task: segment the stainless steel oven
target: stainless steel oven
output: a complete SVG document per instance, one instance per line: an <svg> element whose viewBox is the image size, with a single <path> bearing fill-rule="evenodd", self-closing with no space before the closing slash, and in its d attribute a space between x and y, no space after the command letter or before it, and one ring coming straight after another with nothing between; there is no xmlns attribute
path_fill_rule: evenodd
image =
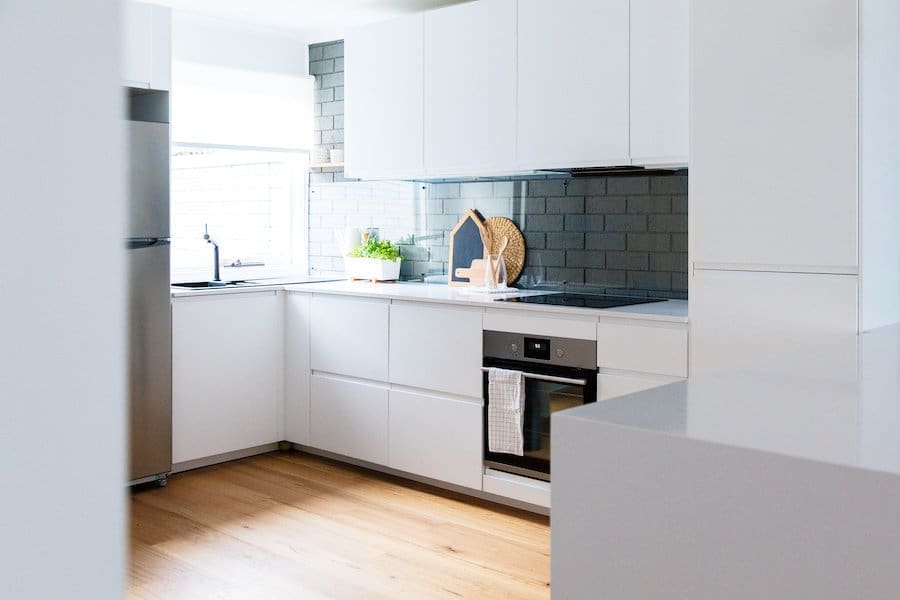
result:
<svg viewBox="0 0 900 600"><path fill-rule="evenodd" d="M550 416L553 412L597 401L597 346L595 341L491 331L485 331L483 338L484 457L486 467L550 482L550 443L551 439ZM492 367L521 371L524 376L524 382L523 455L490 452L488 442L488 409L490 401L488 390L488 371Z"/></svg>

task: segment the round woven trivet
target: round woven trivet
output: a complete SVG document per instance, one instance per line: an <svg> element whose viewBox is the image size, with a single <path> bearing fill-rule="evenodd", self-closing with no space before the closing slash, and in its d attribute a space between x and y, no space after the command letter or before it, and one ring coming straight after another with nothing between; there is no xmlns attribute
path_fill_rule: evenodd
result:
<svg viewBox="0 0 900 600"><path fill-rule="evenodd" d="M503 255L507 273L508 285L513 284L521 274L525 263L525 241L522 233L513 221L505 217L489 217L484 222L485 227L491 234L492 239L491 254L498 253L504 235L508 239L508 243Z"/></svg>

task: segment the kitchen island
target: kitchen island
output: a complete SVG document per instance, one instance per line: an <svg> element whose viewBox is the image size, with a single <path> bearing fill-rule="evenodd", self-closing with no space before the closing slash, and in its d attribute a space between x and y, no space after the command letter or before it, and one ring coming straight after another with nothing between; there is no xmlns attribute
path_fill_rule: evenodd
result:
<svg viewBox="0 0 900 600"><path fill-rule="evenodd" d="M554 594L567 598L653 599L658 598L867 598L897 598L900 591L900 331L899 325L830 341L829 348L842 347L846 361L822 360L818 376L811 377L820 361L814 352L793 357L798 367L792 374L779 355L779 365L767 369L763 360L745 371L715 373L554 414L553 572Z"/></svg>

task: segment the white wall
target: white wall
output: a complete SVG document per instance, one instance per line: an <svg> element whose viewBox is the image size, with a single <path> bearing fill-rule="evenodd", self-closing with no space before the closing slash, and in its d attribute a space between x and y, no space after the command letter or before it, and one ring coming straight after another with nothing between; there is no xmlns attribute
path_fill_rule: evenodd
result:
<svg viewBox="0 0 900 600"><path fill-rule="evenodd" d="M900 110L900 39L897 34L900 29L900 4L895 0L866 0L861 3L862 45L860 68L861 101L860 106L860 196L862 200L860 210L860 307L861 311L860 328L865 331L900 321Z"/></svg>
<svg viewBox="0 0 900 600"><path fill-rule="evenodd" d="M121 113L122 95L119 85L119 0L3 0L0 4L0 73L4 74L0 102L0 170L2 177L0 232L0 358L0 469L3 479L0 501L0 598L121 598L124 571L125 469L124 310L123 185Z"/></svg>

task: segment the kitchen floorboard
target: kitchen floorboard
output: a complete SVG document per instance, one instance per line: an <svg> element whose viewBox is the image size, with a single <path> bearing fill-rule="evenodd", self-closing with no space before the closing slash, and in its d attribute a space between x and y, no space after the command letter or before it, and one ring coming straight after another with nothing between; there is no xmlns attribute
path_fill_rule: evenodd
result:
<svg viewBox="0 0 900 600"><path fill-rule="evenodd" d="M548 518L300 452L275 452L172 476L166 488L144 488L131 494L131 553L127 596L134 599L243 598L301 597L306 598L549 598L550 534Z"/></svg>

